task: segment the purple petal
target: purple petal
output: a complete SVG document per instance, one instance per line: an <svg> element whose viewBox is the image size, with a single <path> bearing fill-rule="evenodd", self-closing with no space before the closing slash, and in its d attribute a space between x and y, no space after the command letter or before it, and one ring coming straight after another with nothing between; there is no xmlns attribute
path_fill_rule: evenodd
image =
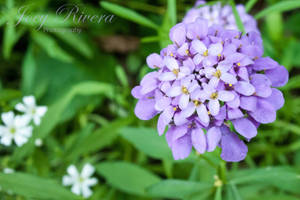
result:
<svg viewBox="0 0 300 200"><path fill-rule="evenodd" d="M187 32L186 34L189 39L198 39L202 38L206 36L208 31L208 25L206 20L203 20L198 18L194 23L189 23L187 26Z"/></svg>
<svg viewBox="0 0 300 200"><path fill-rule="evenodd" d="M171 28L169 36L172 41L178 46L181 46L186 40L186 29L185 24L181 23L180 23L176 25L172 28Z"/></svg>
<svg viewBox="0 0 300 200"><path fill-rule="evenodd" d="M220 105L218 100L209 100L209 103L208 105L209 111L212 113L210 114L214 116L218 114L220 109Z"/></svg>
<svg viewBox="0 0 300 200"><path fill-rule="evenodd" d="M277 67L278 65L278 63L269 57L260 57L262 58L258 58L255 62L253 66L254 71L255 70L259 70L257 71L272 69Z"/></svg>
<svg viewBox="0 0 300 200"><path fill-rule="evenodd" d="M176 79L176 75L172 72L162 72L164 73L160 74L159 79L161 81L171 81Z"/></svg>
<svg viewBox="0 0 300 200"><path fill-rule="evenodd" d="M215 149L218 145L220 141L221 137L221 132L219 127L214 127L210 128L207 132L206 137L207 135L207 151L210 152L214 151Z"/></svg>
<svg viewBox="0 0 300 200"><path fill-rule="evenodd" d="M234 84L237 83L237 80L235 76L229 73L222 73L221 77L219 78L222 80L226 83L230 84Z"/></svg>
<svg viewBox="0 0 300 200"><path fill-rule="evenodd" d="M245 81L239 81L234 87L235 91L236 91L241 94L247 96L248 96L252 95L255 91L255 90L254 86L249 83Z"/></svg>
<svg viewBox="0 0 300 200"><path fill-rule="evenodd" d="M180 48L179 47L177 51L180 56L185 56L189 55L189 48L188 43L184 43Z"/></svg>
<svg viewBox="0 0 300 200"><path fill-rule="evenodd" d="M238 108L240 105L240 97L237 93L233 91L232 94L233 92L234 97L235 98L231 101L226 102L226 105L231 108Z"/></svg>
<svg viewBox="0 0 300 200"><path fill-rule="evenodd" d="M188 131L188 127L185 123L184 125L178 126L177 125L173 133L173 141L174 141L180 138L185 135Z"/></svg>
<svg viewBox="0 0 300 200"><path fill-rule="evenodd" d="M142 120L148 120L152 118L158 113L155 109L155 100L153 99L140 99L137 103L135 109L135 113L138 118Z"/></svg>
<svg viewBox="0 0 300 200"><path fill-rule="evenodd" d="M249 140L257 135L257 130L255 126L252 122L245 118L242 118L238 119L232 120L232 122L236 131L243 136Z"/></svg>
<svg viewBox="0 0 300 200"><path fill-rule="evenodd" d="M149 55L146 60L148 66L153 69L157 68L161 68L163 61L160 55L156 53L153 53Z"/></svg>
<svg viewBox="0 0 300 200"><path fill-rule="evenodd" d="M215 56L217 56L222 53L223 49L223 45L221 43L217 43L215 44L211 44L208 49L208 55Z"/></svg>
<svg viewBox="0 0 300 200"><path fill-rule="evenodd" d="M287 83L289 76L288 72L286 68L282 66L277 66L276 68L268 70L265 71L265 75L271 80L273 88L274 87L281 87L285 85Z"/></svg>
<svg viewBox="0 0 300 200"><path fill-rule="evenodd" d="M172 153L175 160L183 159L189 156L190 153L192 149L191 137L187 134L182 137L174 141L173 140L172 147Z"/></svg>
<svg viewBox="0 0 300 200"><path fill-rule="evenodd" d="M265 97L267 97L271 95L272 91L271 86L270 88L271 82L268 78L268 77L263 74L255 74L251 76L251 83L255 88L255 92L256 96Z"/></svg>
<svg viewBox="0 0 300 200"><path fill-rule="evenodd" d="M270 123L276 120L276 112L272 104L271 104L267 101L262 99L258 99L257 101L257 105L256 110L249 112L250 116L251 116L258 122L264 124Z"/></svg>
<svg viewBox="0 0 300 200"><path fill-rule="evenodd" d="M206 45L201 41L199 40L193 40L191 44L191 46L192 50L193 50L198 53L201 54L203 54L207 49Z"/></svg>
<svg viewBox="0 0 300 200"><path fill-rule="evenodd" d="M254 111L256 108L257 101L257 97L253 96L249 96L249 97L242 96L240 99L240 107L245 110L250 111Z"/></svg>
<svg viewBox="0 0 300 200"><path fill-rule="evenodd" d="M143 97L145 95L142 95L140 91L142 88L141 86L135 86L131 91L132 96L137 99L139 99Z"/></svg>
<svg viewBox="0 0 300 200"><path fill-rule="evenodd" d="M276 110L280 109L284 104L284 98L282 92L275 88L272 88L272 94L268 97L264 99L269 102L274 108Z"/></svg>
<svg viewBox="0 0 300 200"><path fill-rule="evenodd" d="M202 129L200 128L195 128L197 129L193 129L191 133L191 137L192 143L194 147L197 151L197 152L201 154L205 152L206 148L206 137Z"/></svg>
<svg viewBox="0 0 300 200"><path fill-rule="evenodd" d="M201 122L205 123L203 124L208 124L210 120L208 115L207 110L205 105L202 104L200 105L196 108L198 116Z"/></svg>
<svg viewBox="0 0 300 200"><path fill-rule="evenodd" d="M223 126L221 130L222 130L221 148L222 148L221 157L224 160L228 162L238 162L245 159L246 155L247 155L248 149L244 142L242 140L241 141L237 135L229 130L228 127Z"/></svg>
<svg viewBox="0 0 300 200"><path fill-rule="evenodd" d="M175 130L176 126L171 126L167 131L165 137L166 137L166 141L167 141L169 147L171 148L173 143L173 135L175 134L173 134Z"/></svg>
<svg viewBox="0 0 300 200"><path fill-rule="evenodd" d="M173 86L167 91L167 95L170 97L175 97L180 95L181 93L181 87L179 86Z"/></svg>
<svg viewBox="0 0 300 200"><path fill-rule="evenodd" d="M157 124L157 127L159 135L162 135L164 132L165 128L171 121L175 111L174 110L172 106L168 106L161 114L159 117Z"/></svg>
<svg viewBox="0 0 300 200"><path fill-rule="evenodd" d="M187 118L189 117L195 112L195 108L196 108L193 102L190 102L186 108L182 111L182 115Z"/></svg>
<svg viewBox="0 0 300 200"><path fill-rule="evenodd" d="M177 61L172 57L165 57L164 61L164 65L170 70L171 70L171 71L175 69L179 69L179 67Z"/></svg>
<svg viewBox="0 0 300 200"><path fill-rule="evenodd" d="M248 82L249 81L249 77L248 72L246 67L240 67L238 71L238 76L244 80Z"/></svg>
<svg viewBox="0 0 300 200"><path fill-rule="evenodd" d="M185 109L188 105L189 101L189 95L183 94L180 96L179 102L179 106L181 109Z"/></svg>
<svg viewBox="0 0 300 200"><path fill-rule="evenodd" d="M155 109L158 111L163 111L166 107L170 105L171 101L171 99L165 96L162 97L157 100L156 99Z"/></svg>
<svg viewBox="0 0 300 200"><path fill-rule="evenodd" d="M222 90L218 92L218 99L225 102L230 101L232 101L234 98L235 97L233 93L229 91L223 90Z"/></svg>
<svg viewBox="0 0 300 200"><path fill-rule="evenodd" d="M230 107L227 111L228 119L230 120L240 118L244 116L240 109L236 108L234 109L230 109Z"/></svg>

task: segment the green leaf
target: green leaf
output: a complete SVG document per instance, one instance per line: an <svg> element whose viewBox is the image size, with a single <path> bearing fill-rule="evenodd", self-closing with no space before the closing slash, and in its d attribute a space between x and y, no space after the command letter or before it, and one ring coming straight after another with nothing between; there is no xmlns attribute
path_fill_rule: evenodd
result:
<svg viewBox="0 0 300 200"><path fill-rule="evenodd" d="M292 77L291 77L286 85L281 88L281 89L285 91L298 88L300 87L300 75L296 75Z"/></svg>
<svg viewBox="0 0 300 200"><path fill-rule="evenodd" d="M212 186L212 183L202 182L196 182L181 180L170 179L168 180L164 180L148 188L147 189L147 193L152 196L154 197L161 198L168 198L172 199L177 198L182 199L195 193L197 193L208 192L209 188L213 187Z"/></svg>
<svg viewBox="0 0 300 200"><path fill-rule="evenodd" d="M242 32L245 33L245 29L239 14L236 8L236 6L234 0L231 0L230 3L230 4L232 8L232 9L235 19L238 29Z"/></svg>
<svg viewBox="0 0 300 200"><path fill-rule="evenodd" d="M19 195L24 196L28 198L42 199L65 200L72 200L79 199L79 197L75 195L55 182L51 180L45 179L35 176L23 173L19 173L5 174L0 173L0 185L3 190L9 191L9 190Z"/></svg>
<svg viewBox="0 0 300 200"><path fill-rule="evenodd" d="M33 31L32 33L32 37L35 42L48 53L49 56L53 58L58 59L65 62L71 62L73 59L70 55L59 46L53 38L41 32Z"/></svg>
<svg viewBox="0 0 300 200"><path fill-rule="evenodd" d="M120 66L120 65L116 67L116 74L119 81L121 82L122 86L127 87L128 87L129 84L128 81L126 73L122 66Z"/></svg>
<svg viewBox="0 0 300 200"><path fill-rule="evenodd" d="M286 1L281 1L269 7L264 9L255 15L255 19L259 19L268 15L271 13L276 12L282 12L291 10L296 9L300 7L300 1L296 0L284 0Z"/></svg>
<svg viewBox="0 0 300 200"><path fill-rule="evenodd" d="M127 118L123 119L119 119L110 123L109 123L103 127L97 130L84 139L78 144L78 148L74 149L74 150L69 156L71 159L75 157L79 157L81 155L86 153L90 153L94 151L98 151L107 146L111 144L117 137L120 131L120 129L130 123L133 120L130 118Z"/></svg>
<svg viewBox="0 0 300 200"><path fill-rule="evenodd" d="M217 187L215 195L214 200L222 200L222 186L218 187Z"/></svg>
<svg viewBox="0 0 300 200"><path fill-rule="evenodd" d="M255 4L257 1L258 0L249 0L245 6L246 10L246 12L249 12Z"/></svg>
<svg viewBox="0 0 300 200"><path fill-rule="evenodd" d="M55 31L54 34L69 45L78 52L87 58L91 58L93 55L93 53L91 49L87 43L82 38L82 37L78 35L71 32L65 32Z"/></svg>
<svg viewBox="0 0 300 200"><path fill-rule="evenodd" d="M297 193L300 193L299 189L300 187L300 180L299 175L295 171L288 167L266 167L268 168L255 169L243 170L237 171L232 174L233 178L230 181L231 183L236 184L257 183L262 183L271 185L279 188L280 189L289 191Z"/></svg>
<svg viewBox="0 0 300 200"><path fill-rule="evenodd" d="M118 189L127 193L142 196L147 196L145 189L150 186L159 182L160 178L143 168L137 165L130 163L120 161L116 162L104 162L95 166L98 173L102 176L104 176L108 183L114 187Z"/></svg>
<svg viewBox="0 0 300 200"><path fill-rule="evenodd" d="M281 13L275 12L274 13L270 13L270 14L266 16L266 23L267 29L271 39L274 41L281 41L283 34L283 25Z"/></svg>
<svg viewBox="0 0 300 200"><path fill-rule="evenodd" d="M33 52L32 46L30 45L27 50L23 63L22 68L22 92L26 95L27 95L33 92L34 81L36 70L36 65L34 57Z"/></svg>
<svg viewBox="0 0 300 200"><path fill-rule="evenodd" d="M9 20L6 25L4 30L3 47L3 55L5 59L9 58L13 47L16 41L17 36L16 35L15 24L14 26L13 21Z"/></svg>
<svg viewBox="0 0 300 200"><path fill-rule="evenodd" d="M176 24L177 20L176 9L176 0L168 0L168 4L167 11L170 21L172 25L172 26Z"/></svg>
<svg viewBox="0 0 300 200"><path fill-rule="evenodd" d="M171 151L168 146L164 137L163 136L159 136L156 130L148 128L140 128L126 127L121 130L120 135L130 142L139 150L151 157L159 159L173 159L172 156Z"/></svg>
<svg viewBox="0 0 300 200"><path fill-rule="evenodd" d="M141 25L158 30L159 29L158 25L157 25L145 17L130 9L120 6L119 5L103 1L100 3L103 8L109 11L118 16L122 17L126 19L134 22Z"/></svg>

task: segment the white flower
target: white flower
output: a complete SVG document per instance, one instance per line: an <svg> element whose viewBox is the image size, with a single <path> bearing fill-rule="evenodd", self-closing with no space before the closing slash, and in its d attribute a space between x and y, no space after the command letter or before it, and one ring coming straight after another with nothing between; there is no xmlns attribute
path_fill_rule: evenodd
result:
<svg viewBox="0 0 300 200"><path fill-rule="evenodd" d="M21 116L14 116L14 112L10 112L6 113L3 113L1 116L3 122L4 122L5 126L1 125L0 126L0 136L1 138L0 143L1 143L7 146L10 146L13 140L14 140L17 145L17 146L21 146L26 143L31 136L32 134L32 127L28 125L30 121L29 117L25 115Z"/></svg>
<svg viewBox="0 0 300 200"><path fill-rule="evenodd" d="M96 185L97 183L98 182L96 178L91 178L91 176L94 172L95 171L94 167L90 164L85 164L83 168L81 173L78 172L76 167L73 165L69 166L67 170L68 174L63 177L63 184L64 186L68 186L72 185L71 191L76 194L78 195L82 194L84 196L83 197L87 198L92 195L92 191L91 191L90 187Z"/></svg>
<svg viewBox="0 0 300 200"><path fill-rule="evenodd" d="M14 169L10 168L4 168L3 171L4 174L11 174L15 172Z"/></svg>
<svg viewBox="0 0 300 200"><path fill-rule="evenodd" d="M43 145L43 140L39 138L38 137L35 141L35 146L39 147Z"/></svg>
<svg viewBox="0 0 300 200"><path fill-rule="evenodd" d="M32 118L35 125L39 125L41 121L41 119L45 114L47 110L47 107L45 106L37 106L36 104L35 97L33 96L26 96L24 97L23 98L23 103L18 103L15 108L19 111L22 112L24 112L29 118L30 116L30 121Z"/></svg>

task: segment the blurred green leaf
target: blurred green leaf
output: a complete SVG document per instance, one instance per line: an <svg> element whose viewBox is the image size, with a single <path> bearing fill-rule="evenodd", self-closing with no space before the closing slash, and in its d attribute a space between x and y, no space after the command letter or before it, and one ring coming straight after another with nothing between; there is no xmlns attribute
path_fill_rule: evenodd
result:
<svg viewBox="0 0 300 200"><path fill-rule="evenodd" d="M147 189L147 193L152 196L154 197L176 199L181 199L185 198L194 193L199 193L208 192L209 188L213 187L212 186L212 183L202 182L197 182L181 180L170 179L168 180L164 180L148 188Z"/></svg>
<svg viewBox="0 0 300 200"><path fill-rule="evenodd" d="M32 175L21 173L4 174L0 173L0 185L3 190L9 191L9 190L20 195L22 195L28 198L42 199L65 200L70 200L81 199L55 182L51 180L40 178Z"/></svg>
<svg viewBox="0 0 300 200"><path fill-rule="evenodd" d="M176 4L176 0L168 0L168 4L167 11L170 21L173 27L176 24L177 20Z"/></svg>
<svg viewBox="0 0 300 200"><path fill-rule="evenodd" d="M116 74L118 79L124 87L128 87L129 84L128 81L126 73L122 66L120 66L120 65L116 67Z"/></svg>
<svg viewBox="0 0 300 200"><path fill-rule="evenodd" d="M283 34L283 25L281 13L275 12L271 13L266 16L266 24L268 32L268 33L273 41L277 41L280 42L282 38Z"/></svg>
<svg viewBox="0 0 300 200"><path fill-rule="evenodd" d="M91 58L93 56L93 52L87 42L82 39L82 36L80 36L74 33L66 31L67 32L55 31L54 34L69 45L73 48L78 52L87 58Z"/></svg>
<svg viewBox="0 0 300 200"><path fill-rule="evenodd" d="M236 8L236 6L234 0L230 0L230 4L232 8L233 13L235 18L235 21L239 30L244 33L245 33L245 31L244 24L243 24L239 14Z"/></svg>
<svg viewBox="0 0 300 200"><path fill-rule="evenodd" d="M33 31L32 33L32 37L35 42L48 53L49 56L53 58L58 59L65 62L71 62L73 59L68 53L61 48L53 38L41 32Z"/></svg>
<svg viewBox="0 0 300 200"><path fill-rule="evenodd" d="M300 187L300 181L299 174L296 173L293 169L286 167L266 167L268 168L252 169L242 170L234 172L234 174L230 174L234 177L229 181L233 184L238 184L257 183L261 182L265 184L267 183L274 186L279 188L280 189L289 191L297 193L300 193L299 189Z"/></svg>
<svg viewBox="0 0 300 200"><path fill-rule="evenodd" d="M158 25L157 25L145 17L132 10L129 9L112 3L102 1L100 3L103 8L113 13L118 16L122 17L126 19L134 22L141 25L151 28L156 29L156 30L159 29Z"/></svg>
<svg viewBox="0 0 300 200"><path fill-rule="evenodd" d="M83 154L88 153L90 153L94 151L98 151L107 146L111 144L117 137L120 131L120 129L130 123L132 119L130 118L127 118L123 119L119 119L110 123L109 123L103 127L97 130L84 139L79 143L78 148L74 149L69 156L71 158L78 157Z"/></svg>
<svg viewBox="0 0 300 200"><path fill-rule="evenodd" d="M36 71L36 65L33 53L33 50L31 44L28 48L26 53L25 56L22 67L22 91L25 95L29 95L32 92L34 84L34 79Z"/></svg>
<svg viewBox="0 0 300 200"><path fill-rule="evenodd" d="M255 4L257 1L258 0L248 0L245 6L246 10L246 12L249 12Z"/></svg>
<svg viewBox="0 0 300 200"><path fill-rule="evenodd" d="M139 150L151 157L159 159L173 159L170 149L169 149L164 137L163 136L159 136L156 130L149 128L142 128L126 127L122 129L120 133L122 137L123 137L130 142Z"/></svg>
<svg viewBox="0 0 300 200"><path fill-rule="evenodd" d="M143 168L137 165L130 163L120 161L118 162L104 162L100 164L96 165L96 169L99 174L105 177L105 178L109 184L118 189L127 193L133 194L141 196L147 196L145 189L150 186L159 182L160 178Z"/></svg>
<svg viewBox="0 0 300 200"><path fill-rule="evenodd" d="M217 187L215 195L214 200L222 200L222 186L218 187Z"/></svg>
<svg viewBox="0 0 300 200"><path fill-rule="evenodd" d="M264 9L255 15L255 19L259 19L268 15L271 13L276 12L282 12L291 10L296 9L300 7L300 1L296 0L284 0L286 1L281 1L275 4Z"/></svg>
<svg viewBox="0 0 300 200"><path fill-rule="evenodd" d="M3 55L6 59L10 57L11 51L16 41L16 32L15 25L14 25L12 20L9 20L6 25L4 30L3 43Z"/></svg>

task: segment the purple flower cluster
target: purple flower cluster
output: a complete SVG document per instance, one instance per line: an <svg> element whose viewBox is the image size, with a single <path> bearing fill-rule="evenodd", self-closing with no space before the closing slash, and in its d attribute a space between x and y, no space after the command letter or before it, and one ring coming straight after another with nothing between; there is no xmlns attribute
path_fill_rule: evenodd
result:
<svg viewBox="0 0 300 200"><path fill-rule="evenodd" d="M222 149L221 158L226 161L236 162L244 159L248 151L247 147L241 137L248 141L257 135L257 129L259 125L273 122L276 118L276 110L280 109L284 103L283 94L275 87L280 87L287 83L288 77L287 70L269 57L262 57L263 53L262 41L259 33L253 31L243 35L238 30L229 30L219 25L209 25L207 20L199 18L193 22L176 24L170 31L170 38L173 43L162 50L159 54L153 53L147 57L147 64L153 71L144 76L139 86L133 87L132 94L138 101L135 108L135 115L142 120L148 120L159 114L157 126L159 135L163 134L167 127L166 138L175 159L184 159L189 155L193 146L198 153L211 152L218 146ZM229 129L231 123L236 132Z"/></svg>
<svg viewBox="0 0 300 200"><path fill-rule="evenodd" d="M238 30L238 28L235 21L235 18L230 5L226 5L222 7L221 3L220 2L215 4L211 6L205 6L198 8L200 5L205 3L205 1L200 1L198 0L193 8L190 9L187 13L183 19L184 24L185 23L191 23L195 21L196 19L200 17L207 20L209 26L214 25L218 25L222 26L226 29L229 29ZM246 32L255 31L259 33L259 31L257 27L256 20L250 15L246 13L245 8L243 5L237 5L236 7L242 22L244 25Z"/></svg>

